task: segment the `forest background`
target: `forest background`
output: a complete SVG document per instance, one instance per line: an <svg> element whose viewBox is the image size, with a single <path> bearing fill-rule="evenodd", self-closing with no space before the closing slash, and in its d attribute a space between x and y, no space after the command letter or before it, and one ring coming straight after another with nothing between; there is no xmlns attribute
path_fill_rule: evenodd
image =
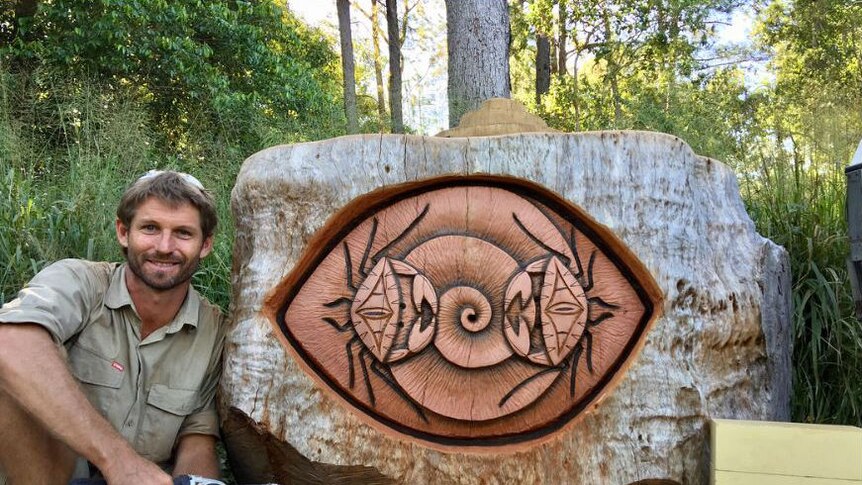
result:
<svg viewBox="0 0 862 485"><path fill-rule="evenodd" d="M351 1L354 26L362 24L369 34L355 36L355 126L347 122L338 29L312 28L301 20L284 0L0 0L0 302L9 300L32 275L51 261L67 257L121 260L113 232L116 202L125 185L150 168L171 168L194 173L216 194L222 219L214 250L194 279L209 299L228 308L233 231L229 209L230 191L242 161L256 151L277 144L324 139L356 131L370 133L398 131L426 134L436 113L429 99L445 97L441 89L429 89L435 78L445 77L446 32L433 17L444 8L442 0L402 0L396 5L401 66L410 73L401 89L407 125L393 124L385 1ZM794 387L792 410L794 421L862 425L862 324L855 319L845 263L849 250L844 212L845 170L862 135L862 3L858 0L513 0L507 3L511 33L509 61L512 96L562 131L637 129L677 134L698 153L724 162L736 172L747 208L760 233L788 249L793 273ZM751 40L735 46L718 42L718 31L742 8L755 18ZM745 70L760 65L757 76Z"/></svg>

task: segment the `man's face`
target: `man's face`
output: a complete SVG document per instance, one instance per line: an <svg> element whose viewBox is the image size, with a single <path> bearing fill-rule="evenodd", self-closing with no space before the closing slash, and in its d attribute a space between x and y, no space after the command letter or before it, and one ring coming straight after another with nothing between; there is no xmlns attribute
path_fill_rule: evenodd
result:
<svg viewBox="0 0 862 485"><path fill-rule="evenodd" d="M208 255L212 248L212 237L204 238L201 227L199 210L188 202L175 207L152 196L139 206L129 228L117 219L116 226L118 241L125 248L129 268L137 279L154 290L167 291L187 283L197 269L200 259Z"/></svg>

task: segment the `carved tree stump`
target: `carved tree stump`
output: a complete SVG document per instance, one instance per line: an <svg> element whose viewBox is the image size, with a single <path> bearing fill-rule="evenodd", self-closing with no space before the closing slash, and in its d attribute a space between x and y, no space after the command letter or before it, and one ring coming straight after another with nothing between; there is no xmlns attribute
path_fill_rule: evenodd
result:
<svg viewBox="0 0 862 485"><path fill-rule="evenodd" d="M367 482L460 482L633 483L647 478L706 484L708 467L706 423L709 418L785 419L789 416L789 279L785 251L757 235L742 205L733 174L720 163L696 156L677 138L649 133L593 133L585 134L535 134L485 138L442 139L407 136L359 136L267 149L245 161L231 199L238 229L234 259L234 299L220 402L228 447L237 477L244 481Z"/></svg>

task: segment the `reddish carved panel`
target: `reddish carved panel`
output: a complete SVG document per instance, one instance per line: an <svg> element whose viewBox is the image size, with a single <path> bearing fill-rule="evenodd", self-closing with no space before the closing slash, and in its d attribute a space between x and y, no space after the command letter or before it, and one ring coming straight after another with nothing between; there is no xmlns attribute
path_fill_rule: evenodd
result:
<svg viewBox="0 0 862 485"><path fill-rule="evenodd" d="M655 314L661 294L645 269L613 235L574 206L535 184L517 179L485 176L440 178L378 191L353 201L322 229L298 265L269 299L269 312L283 335L283 341L299 358L308 372L369 421L391 431L443 447L478 447L509 446L541 439L564 427L607 391L636 353Z"/></svg>

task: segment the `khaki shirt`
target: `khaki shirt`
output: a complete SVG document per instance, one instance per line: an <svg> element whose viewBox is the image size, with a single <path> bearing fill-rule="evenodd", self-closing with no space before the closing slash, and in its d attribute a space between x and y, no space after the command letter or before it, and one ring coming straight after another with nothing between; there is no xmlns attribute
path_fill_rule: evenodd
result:
<svg viewBox="0 0 862 485"><path fill-rule="evenodd" d="M220 372L224 334L219 308L204 300L192 287L174 320L140 341L141 322L125 284L126 264L69 260L55 262L35 276L15 299L0 309L0 323L36 323L47 329L66 348L70 367L91 403L133 447L138 453L156 463L163 463L169 460L178 437L194 433L218 436L218 424L214 404L214 396Z"/></svg>

